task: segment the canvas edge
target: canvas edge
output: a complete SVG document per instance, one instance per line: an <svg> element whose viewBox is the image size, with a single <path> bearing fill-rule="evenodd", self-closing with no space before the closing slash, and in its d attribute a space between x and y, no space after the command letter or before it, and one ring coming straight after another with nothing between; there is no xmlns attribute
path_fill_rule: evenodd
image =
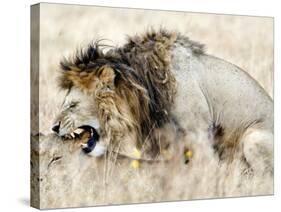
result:
<svg viewBox="0 0 281 212"><path fill-rule="evenodd" d="M40 170L39 165L36 170L32 170L32 162L39 164L39 103L39 66L40 44L40 4L30 5L30 62L31 66L30 75L30 106L31 110L30 111L30 123L31 127L30 142L30 157L31 161L30 170L30 206L35 208L40 209L40 184L39 175ZM38 150L38 154L34 154L34 150ZM39 176L37 178L33 176Z"/></svg>

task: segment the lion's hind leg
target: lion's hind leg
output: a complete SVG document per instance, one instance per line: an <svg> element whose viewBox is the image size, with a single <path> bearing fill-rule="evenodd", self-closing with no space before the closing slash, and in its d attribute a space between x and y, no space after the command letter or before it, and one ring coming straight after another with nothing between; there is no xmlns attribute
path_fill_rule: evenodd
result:
<svg viewBox="0 0 281 212"><path fill-rule="evenodd" d="M259 129L253 128L249 128L245 133L241 139L241 143L243 148L243 153L246 160L250 167L254 172L254 173L267 174L272 174L273 172L273 156L274 152L273 147L273 133L269 130Z"/></svg>

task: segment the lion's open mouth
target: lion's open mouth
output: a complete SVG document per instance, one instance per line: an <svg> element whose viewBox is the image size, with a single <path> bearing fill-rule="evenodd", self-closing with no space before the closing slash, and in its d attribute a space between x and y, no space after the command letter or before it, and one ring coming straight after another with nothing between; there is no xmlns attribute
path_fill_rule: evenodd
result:
<svg viewBox="0 0 281 212"><path fill-rule="evenodd" d="M95 128L89 125L84 125L77 128L77 129L73 131L70 135L72 139L82 139L88 137L92 137L96 134L98 134Z"/></svg>
<svg viewBox="0 0 281 212"><path fill-rule="evenodd" d="M69 139L73 139L78 140L85 141L87 142L82 142L86 145L83 145L83 150L85 153L89 153L95 148L96 144L99 140L99 136L100 137L96 129L93 127L89 125L84 125L79 127L70 134L67 135L68 140Z"/></svg>

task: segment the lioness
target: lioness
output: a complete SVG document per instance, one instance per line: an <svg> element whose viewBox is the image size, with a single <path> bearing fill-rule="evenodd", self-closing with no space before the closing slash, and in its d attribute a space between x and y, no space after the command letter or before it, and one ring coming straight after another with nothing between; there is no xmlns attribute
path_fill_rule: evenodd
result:
<svg viewBox="0 0 281 212"><path fill-rule="evenodd" d="M105 51L99 43L90 44L87 49L80 51L74 58L64 59L61 63L62 72L59 83L61 88L67 91L61 110L54 125L53 130L60 136L69 136L79 128L83 128L82 133L88 132L89 142L87 152L96 156L102 155L109 150L133 157L132 153L135 148L148 157L155 158L163 148L167 148L159 138L157 133L168 126L175 129L176 139L174 143L185 140L199 132L206 134L213 146L221 158L232 159L240 149L242 156L253 169L266 168L272 168L273 126L273 101L261 86L248 74L235 65L204 53L204 46L178 33L162 30L149 32L143 35L130 37L124 46ZM98 131L99 141L93 139L93 129Z"/></svg>

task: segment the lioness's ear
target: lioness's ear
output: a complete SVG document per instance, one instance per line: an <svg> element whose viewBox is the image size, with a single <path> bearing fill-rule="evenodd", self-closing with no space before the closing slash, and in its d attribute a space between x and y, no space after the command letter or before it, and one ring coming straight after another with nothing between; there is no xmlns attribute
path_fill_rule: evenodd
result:
<svg viewBox="0 0 281 212"><path fill-rule="evenodd" d="M114 69L108 66L103 66L103 68L102 66L98 72L98 76L99 80L105 84L113 85L114 84L115 74Z"/></svg>

